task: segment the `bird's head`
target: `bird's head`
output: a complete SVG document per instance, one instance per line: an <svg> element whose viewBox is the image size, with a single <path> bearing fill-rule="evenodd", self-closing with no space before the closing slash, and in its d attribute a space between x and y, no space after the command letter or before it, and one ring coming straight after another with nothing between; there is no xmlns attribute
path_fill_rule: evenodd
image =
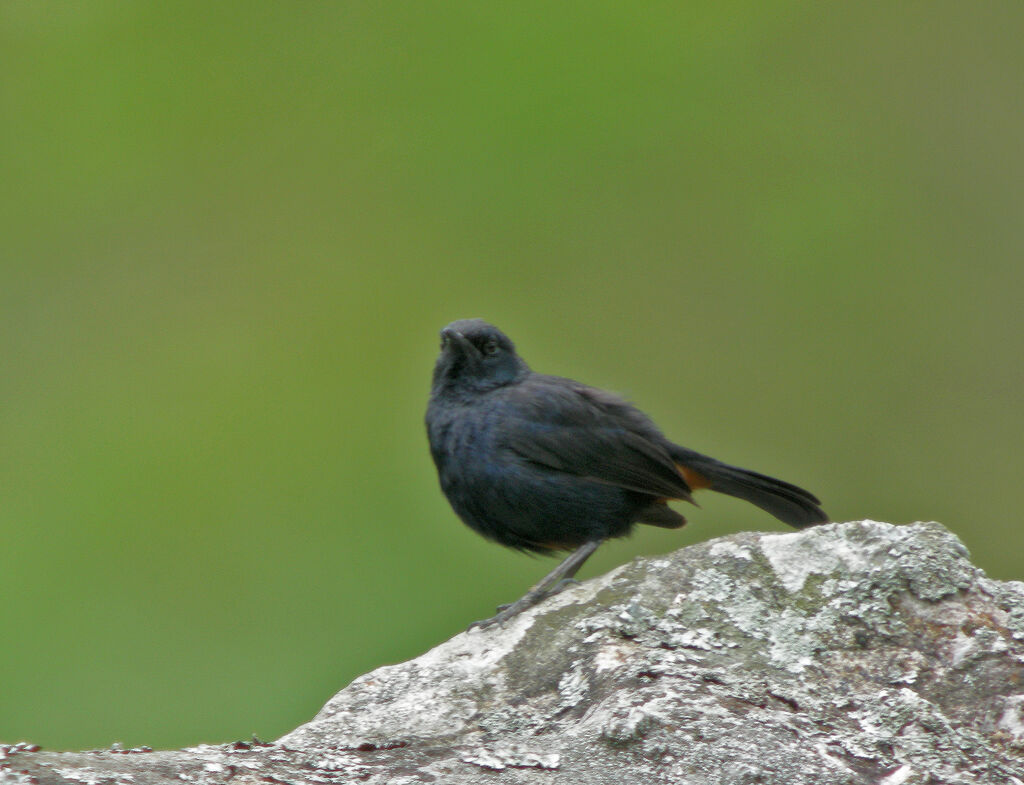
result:
<svg viewBox="0 0 1024 785"><path fill-rule="evenodd" d="M530 369L518 355L511 340L496 327L480 319L466 319L453 322L441 330L441 348L433 373L432 395L445 391L460 392L482 392L515 382L530 374Z"/></svg>

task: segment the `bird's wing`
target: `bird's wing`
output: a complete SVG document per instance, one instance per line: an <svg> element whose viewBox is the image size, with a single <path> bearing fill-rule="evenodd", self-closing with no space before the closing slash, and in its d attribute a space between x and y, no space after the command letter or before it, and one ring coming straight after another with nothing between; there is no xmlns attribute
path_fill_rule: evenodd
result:
<svg viewBox="0 0 1024 785"><path fill-rule="evenodd" d="M555 470L659 497L690 500L691 489L667 451L650 431L654 431L644 416L624 401L601 391L581 386L571 389L560 387L552 394L542 396L545 405L541 408L532 407L531 416L522 419L505 435L509 448L523 459Z"/></svg>

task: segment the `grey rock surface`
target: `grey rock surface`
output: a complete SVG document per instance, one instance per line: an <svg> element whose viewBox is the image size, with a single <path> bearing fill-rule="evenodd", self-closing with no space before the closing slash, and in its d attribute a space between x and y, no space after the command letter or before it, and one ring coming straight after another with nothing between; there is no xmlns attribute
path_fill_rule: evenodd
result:
<svg viewBox="0 0 1024 785"><path fill-rule="evenodd" d="M359 782L410 785L417 783L620 783L913 785L926 783L1024 785L1024 583L991 581L971 563L960 540L936 523L894 525L867 521L828 525L786 535L742 534L714 540L661 557L638 560L554 597L503 627L465 632L410 662L378 669L357 679L328 702L313 720L271 744L204 746L169 752L50 753L0 747L0 782L81 783Z"/></svg>

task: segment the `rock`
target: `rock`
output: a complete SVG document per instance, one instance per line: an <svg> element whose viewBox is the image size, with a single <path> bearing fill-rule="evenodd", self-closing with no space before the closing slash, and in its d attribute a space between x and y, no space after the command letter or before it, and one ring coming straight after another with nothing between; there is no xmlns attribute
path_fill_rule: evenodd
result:
<svg viewBox="0 0 1024 785"><path fill-rule="evenodd" d="M0 763L0 782L245 783L260 782L471 783L675 783L728 785L778 783L913 785L919 783L1024 785L1024 583L991 581L971 563L960 540L936 523L893 525L867 521L823 526L788 535L740 534L635 562L567 590L502 627L464 632L413 661L381 668L359 678L331 699L315 718L272 744L204 746L171 752L54 753L8 749Z"/></svg>

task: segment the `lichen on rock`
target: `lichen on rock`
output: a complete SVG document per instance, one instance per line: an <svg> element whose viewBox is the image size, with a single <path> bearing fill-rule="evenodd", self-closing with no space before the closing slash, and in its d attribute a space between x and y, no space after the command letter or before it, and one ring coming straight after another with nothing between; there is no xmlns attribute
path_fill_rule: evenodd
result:
<svg viewBox="0 0 1024 785"><path fill-rule="evenodd" d="M863 521L827 525L791 534L739 534L683 549L667 556L636 560L600 577L568 589L500 628L476 629L456 636L415 660L365 674L335 696L313 720L268 746L216 747L132 756L16 752L0 762L0 779L25 770L39 783L83 781L180 782L245 782L488 783L572 782L577 785L630 782L734 785L754 783L882 785L1024 783L1024 583L990 581L971 561L956 536L934 522L901 526Z"/></svg>

